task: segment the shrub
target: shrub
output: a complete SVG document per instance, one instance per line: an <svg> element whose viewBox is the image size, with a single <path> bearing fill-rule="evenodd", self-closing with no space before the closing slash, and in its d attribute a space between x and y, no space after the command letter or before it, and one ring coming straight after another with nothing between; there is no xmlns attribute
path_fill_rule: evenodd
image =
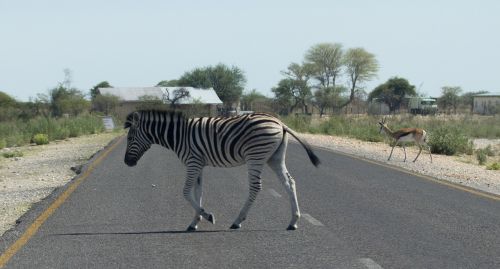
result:
<svg viewBox="0 0 500 269"><path fill-rule="evenodd" d="M486 163L487 159L486 151L484 149L480 149L476 151L476 157L478 161L479 165L484 165Z"/></svg>
<svg viewBox="0 0 500 269"><path fill-rule="evenodd" d="M5 158L21 157L25 155L20 151L16 151L18 150L15 151L5 152L1 155Z"/></svg>
<svg viewBox="0 0 500 269"><path fill-rule="evenodd" d="M37 134L32 138L33 142L37 145L41 145L48 144L49 142L49 138L47 134Z"/></svg>
<svg viewBox="0 0 500 269"><path fill-rule="evenodd" d="M491 164L486 167L487 170L500 170L500 163L496 162L495 162Z"/></svg>
<svg viewBox="0 0 500 269"><path fill-rule="evenodd" d="M311 116L302 115L299 115L295 116L290 116L283 118L283 122L288 126L294 130L298 132L305 132L309 131L311 123Z"/></svg>
<svg viewBox="0 0 500 269"><path fill-rule="evenodd" d="M1 139L0 140L0 149L1 149L5 148L7 144L5 139L3 138Z"/></svg>
<svg viewBox="0 0 500 269"><path fill-rule="evenodd" d="M440 126L442 127L435 128L430 136L429 144L431 148L432 153L451 155L454 155L458 153L470 153L472 147L468 136L464 134L461 129L453 126Z"/></svg>

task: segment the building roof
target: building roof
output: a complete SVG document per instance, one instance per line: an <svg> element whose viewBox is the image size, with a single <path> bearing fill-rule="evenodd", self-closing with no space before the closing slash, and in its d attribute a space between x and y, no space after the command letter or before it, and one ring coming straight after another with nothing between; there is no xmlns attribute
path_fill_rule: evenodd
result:
<svg viewBox="0 0 500 269"><path fill-rule="evenodd" d="M102 94L109 94L117 96L124 101L139 101L139 97L147 95L155 97L167 103L166 96L167 98L168 94L178 89L183 88L189 91L190 95L188 98L184 98L179 100L179 104L191 104L197 101L206 104L221 104L223 103L213 89L213 88L204 89L189 87L118 87L114 88L99 88L99 92Z"/></svg>
<svg viewBox="0 0 500 269"><path fill-rule="evenodd" d="M474 95L474 97L500 97L500 92L493 92L489 93L486 93Z"/></svg>

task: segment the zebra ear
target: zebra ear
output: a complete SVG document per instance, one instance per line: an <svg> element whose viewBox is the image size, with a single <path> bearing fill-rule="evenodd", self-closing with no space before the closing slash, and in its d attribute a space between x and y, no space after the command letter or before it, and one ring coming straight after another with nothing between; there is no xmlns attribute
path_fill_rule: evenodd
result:
<svg viewBox="0 0 500 269"><path fill-rule="evenodd" d="M138 125L139 119L139 113L137 112L133 112L128 115L124 124L124 129L129 128L133 126L136 127Z"/></svg>

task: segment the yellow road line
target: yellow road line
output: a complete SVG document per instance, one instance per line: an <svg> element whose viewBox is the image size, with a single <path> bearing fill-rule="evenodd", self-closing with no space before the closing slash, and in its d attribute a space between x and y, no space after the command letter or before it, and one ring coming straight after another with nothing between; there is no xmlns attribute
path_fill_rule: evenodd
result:
<svg viewBox="0 0 500 269"><path fill-rule="evenodd" d="M117 140L110 146L98 157L91 163L82 175L72 182L66 190L43 212L40 214L21 236L18 240L13 243L0 257L0 268L3 268L12 257L35 235L39 229L50 216L62 205L75 190L91 173L97 166L123 139L123 136Z"/></svg>
<svg viewBox="0 0 500 269"><path fill-rule="evenodd" d="M500 201L500 196L498 195L489 193L456 183L421 174L399 167L383 163L373 160L366 158L360 157L352 154L346 153L331 149L323 147L316 147L318 148L335 153L366 162L384 167L415 176L421 178L425 179L432 182L447 186L448 187L456 189L496 201Z"/></svg>

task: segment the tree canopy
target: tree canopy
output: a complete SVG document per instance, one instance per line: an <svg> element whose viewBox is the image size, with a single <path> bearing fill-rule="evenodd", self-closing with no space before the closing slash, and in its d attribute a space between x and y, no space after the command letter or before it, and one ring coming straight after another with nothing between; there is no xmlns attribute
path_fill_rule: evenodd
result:
<svg viewBox="0 0 500 269"><path fill-rule="evenodd" d="M405 96L415 96L416 94L415 86L410 84L407 79L397 77L393 77L386 82L378 86L369 94L368 99L370 101L377 98L384 103L387 104L391 112L393 112L400 108L402 102Z"/></svg>
<svg viewBox="0 0 500 269"><path fill-rule="evenodd" d="M199 88L213 88L226 107L232 107L238 102L246 82L246 79L243 71L237 67L234 66L230 67L223 64L217 64L219 65L201 68L197 68L191 71L184 73L177 81L178 86L189 86Z"/></svg>

